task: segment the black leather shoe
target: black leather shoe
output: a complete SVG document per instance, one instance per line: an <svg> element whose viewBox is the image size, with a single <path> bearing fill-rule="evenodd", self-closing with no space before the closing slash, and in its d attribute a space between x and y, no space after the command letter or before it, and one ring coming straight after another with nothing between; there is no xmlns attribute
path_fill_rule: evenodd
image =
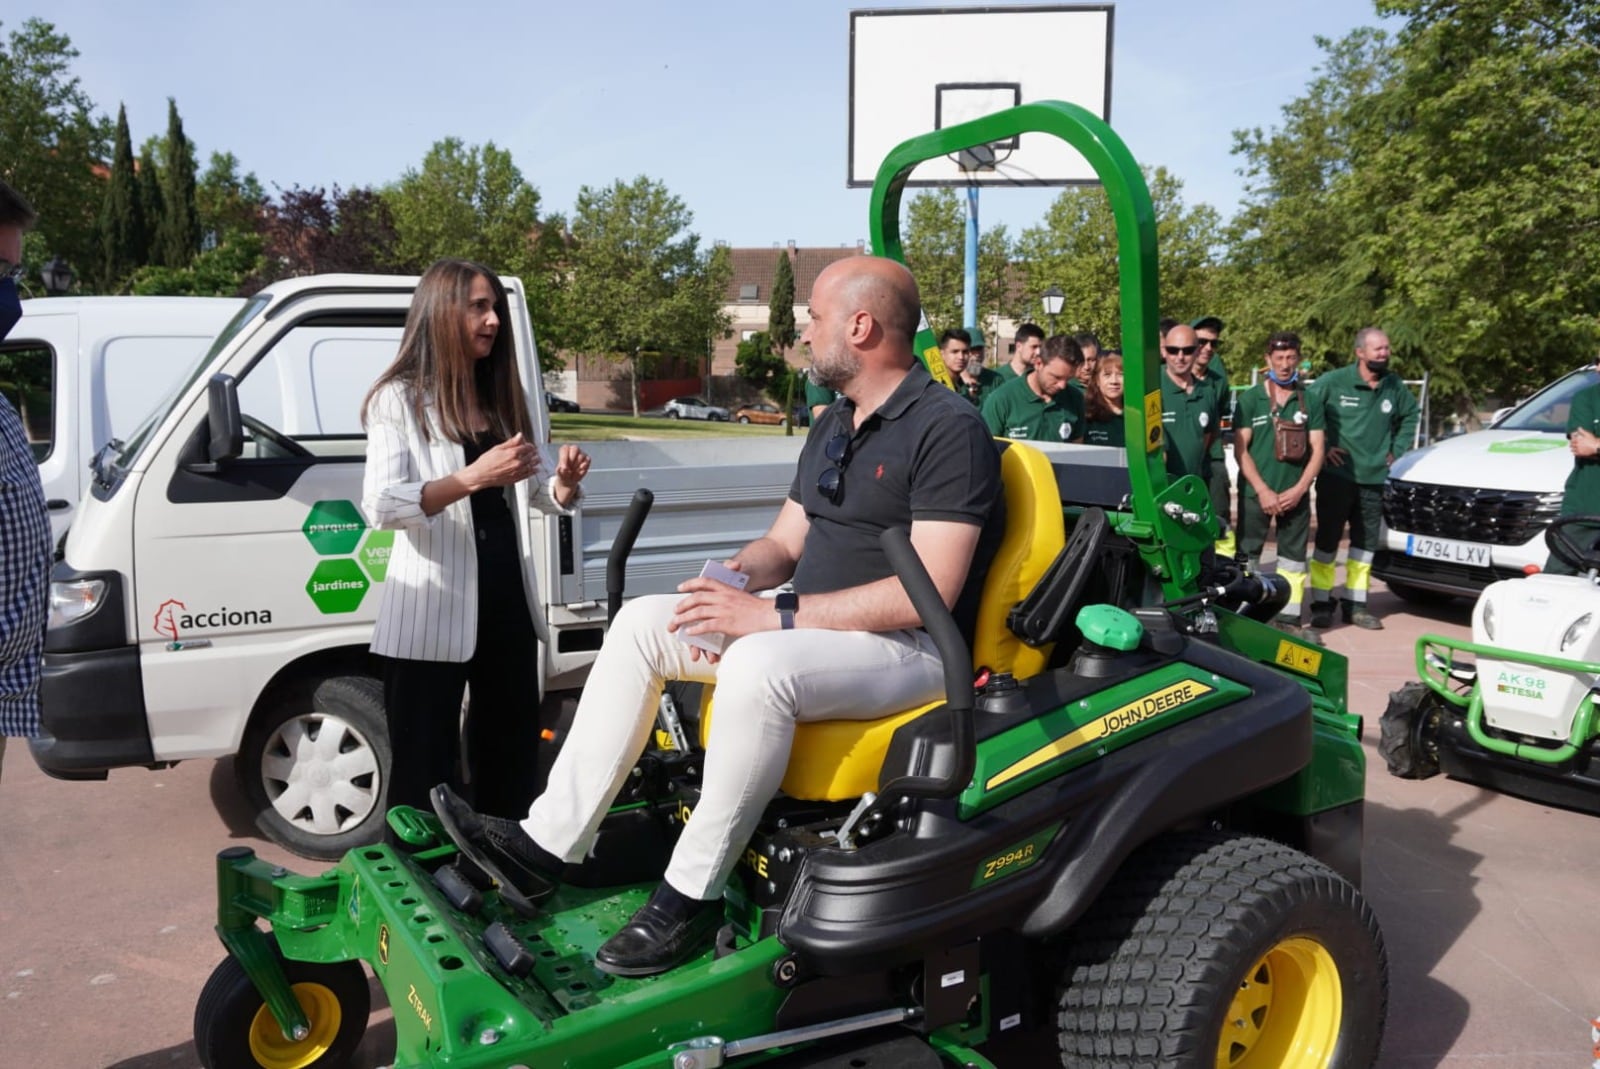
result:
<svg viewBox="0 0 1600 1069"><path fill-rule="evenodd" d="M551 857L529 838L517 821L476 813L444 783L432 789L430 799L447 835L459 850L493 880L503 900L516 911L526 916L536 915L542 902L549 898L559 886L559 871L553 869Z"/></svg>
<svg viewBox="0 0 1600 1069"><path fill-rule="evenodd" d="M597 968L609 974L626 977L643 977L665 972L703 949L710 941L724 918L721 900L699 903L685 916L671 906L672 893L662 886L654 893L649 901L634 914L630 921L599 949L595 959Z"/></svg>
<svg viewBox="0 0 1600 1069"><path fill-rule="evenodd" d="M1327 629L1333 624L1334 607L1331 601L1313 602L1311 610L1310 627L1318 629Z"/></svg>

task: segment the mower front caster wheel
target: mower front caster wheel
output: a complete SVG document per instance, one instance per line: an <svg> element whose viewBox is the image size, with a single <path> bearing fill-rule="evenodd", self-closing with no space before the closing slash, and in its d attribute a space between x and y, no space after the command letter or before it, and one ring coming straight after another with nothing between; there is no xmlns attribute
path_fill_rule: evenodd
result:
<svg viewBox="0 0 1600 1069"><path fill-rule="evenodd" d="M318 964L279 959L310 1025L308 1036L297 1041L285 1036L240 963L230 955L219 964L201 991L195 1012L194 1035L200 1062L207 1069L337 1069L348 1064L365 1033L370 1009L370 995L366 974L358 961Z"/></svg>

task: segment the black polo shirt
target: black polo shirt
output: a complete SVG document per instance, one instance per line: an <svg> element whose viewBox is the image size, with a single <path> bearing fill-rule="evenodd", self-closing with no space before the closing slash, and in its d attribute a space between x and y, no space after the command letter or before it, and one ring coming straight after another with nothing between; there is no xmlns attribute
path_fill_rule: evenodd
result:
<svg viewBox="0 0 1600 1069"><path fill-rule="evenodd" d="M798 594L828 592L860 586L895 574L877 539L891 525L908 530L913 520L969 523L983 528L954 616L963 633L970 639L984 579L1005 527L998 448L971 403L935 381L919 361L883 404L854 430L855 404L842 395L810 429L788 497L803 506L810 525L793 583ZM842 467L837 503L819 490L818 481L833 464L826 456L827 443L840 433L850 438L850 452Z"/></svg>

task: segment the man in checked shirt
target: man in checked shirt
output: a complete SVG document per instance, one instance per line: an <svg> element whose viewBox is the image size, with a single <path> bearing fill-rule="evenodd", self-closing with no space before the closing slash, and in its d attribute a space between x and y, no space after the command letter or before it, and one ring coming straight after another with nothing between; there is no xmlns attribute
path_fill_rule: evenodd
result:
<svg viewBox="0 0 1600 1069"><path fill-rule="evenodd" d="M9 400L0 394L0 761L9 736L32 737L39 728L39 682L48 600L48 578L52 551L50 525L36 463L21 421ZM17 285L21 272L22 234L37 218L29 204L7 184L0 180L0 341L8 334L22 315Z"/></svg>

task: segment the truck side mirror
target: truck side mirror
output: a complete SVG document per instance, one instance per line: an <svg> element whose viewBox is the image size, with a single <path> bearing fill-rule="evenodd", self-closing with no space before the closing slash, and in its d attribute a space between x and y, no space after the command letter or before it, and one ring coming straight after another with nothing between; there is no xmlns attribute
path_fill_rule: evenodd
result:
<svg viewBox="0 0 1600 1069"><path fill-rule="evenodd" d="M243 452L243 427L234 377L223 373L214 373L207 382L209 437L207 456L213 466L239 458Z"/></svg>

